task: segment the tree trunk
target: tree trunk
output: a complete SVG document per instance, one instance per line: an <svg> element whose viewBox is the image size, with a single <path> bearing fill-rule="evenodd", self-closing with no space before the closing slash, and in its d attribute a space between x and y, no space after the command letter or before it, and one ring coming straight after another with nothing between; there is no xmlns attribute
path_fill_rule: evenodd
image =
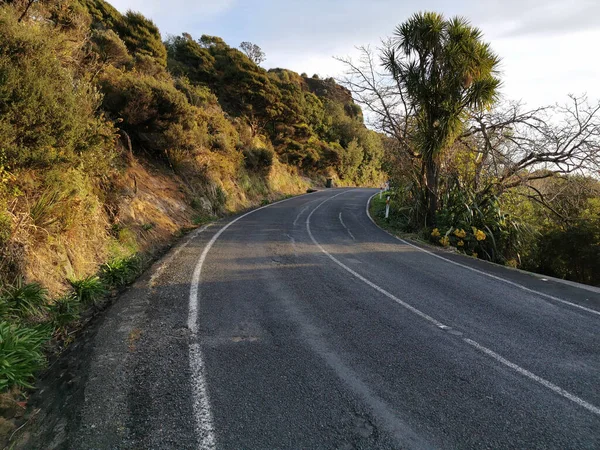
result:
<svg viewBox="0 0 600 450"><path fill-rule="evenodd" d="M424 182L426 190L425 192L426 196L427 215L426 216L426 226L435 226L436 218L436 214L438 206L438 170L437 161L432 158L424 161L425 167L425 177Z"/></svg>
<svg viewBox="0 0 600 450"><path fill-rule="evenodd" d="M26 16L30 8L35 1L36 0L29 0L27 4L25 9L21 15L18 20L18 22L21 22Z"/></svg>

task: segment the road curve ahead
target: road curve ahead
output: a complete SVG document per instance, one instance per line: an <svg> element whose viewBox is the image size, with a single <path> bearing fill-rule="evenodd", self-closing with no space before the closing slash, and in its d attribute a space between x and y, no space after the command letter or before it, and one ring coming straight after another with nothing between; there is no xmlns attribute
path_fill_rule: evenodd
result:
<svg viewBox="0 0 600 450"><path fill-rule="evenodd" d="M600 448L600 293L551 281L452 254L424 251L389 235L374 225L365 211L372 189L332 189L289 199L212 225L197 232L165 258L109 312L95 334L86 369L84 397L72 410L67 428L69 448L345 449Z"/></svg>

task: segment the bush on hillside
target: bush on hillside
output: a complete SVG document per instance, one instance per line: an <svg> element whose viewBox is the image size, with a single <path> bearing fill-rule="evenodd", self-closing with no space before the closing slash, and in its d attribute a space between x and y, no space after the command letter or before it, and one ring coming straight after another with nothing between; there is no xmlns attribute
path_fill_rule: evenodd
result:
<svg viewBox="0 0 600 450"><path fill-rule="evenodd" d="M135 148L142 149L152 156L164 158L168 149L175 148L191 152L196 146L196 142L202 141L202 131L198 126L196 119L197 111L189 104L185 95L177 89L171 82L159 80L153 77L133 72L124 72L114 69L106 71L100 80L100 85L104 95L102 106L110 115L114 119L119 121L119 127L126 131L132 139Z"/></svg>
<svg viewBox="0 0 600 450"><path fill-rule="evenodd" d="M247 169L256 172L268 172L270 168L273 164L274 157L274 153L272 150L264 148L250 148L243 151L245 165Z"/></svg>
<svg viewBox="0 0 600 450"><path fill-rule="evenodd" d="M57 56L63 54L63 36L44 24L29 24L19 23L9 9L3 7L0 11L0 27L3 31L0 48L0 72L2 79L0 86L0 146L5 152L7 164L13 170L24 167L42 167L62 161L71 161L86 153L102 153L110 143L113 131L108 123L95 114L101 98L89 83L75 75Z"/></svg>

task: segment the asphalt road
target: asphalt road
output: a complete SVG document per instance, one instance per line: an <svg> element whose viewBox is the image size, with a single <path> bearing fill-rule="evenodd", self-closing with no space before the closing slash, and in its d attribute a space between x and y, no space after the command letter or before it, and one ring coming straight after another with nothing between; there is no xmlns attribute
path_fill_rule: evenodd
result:
<svg viewBox="0 0 600 450"><path fill-rule="evenodd" d="M600 448L600 293L532 276L468 258L430 249L425 252L376 228L366 213L367 200L375 191L367 189L334 189L293 198L199 230L163 259L108 312L93 337L81 382L85 391L79 403L70 407L68 423L64 424L67 448L365 449Z"/></svg>

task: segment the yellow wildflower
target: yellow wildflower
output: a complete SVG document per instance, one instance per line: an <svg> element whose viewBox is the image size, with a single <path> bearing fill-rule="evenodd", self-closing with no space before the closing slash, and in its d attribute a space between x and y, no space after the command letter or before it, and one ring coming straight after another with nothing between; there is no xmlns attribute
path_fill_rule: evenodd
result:
<svg viewBox="0 0 600 450"><path fill-rule="evenodd" d="M438 228L434 228L432 232L431 231L431 236L434 237L439 237L440 235L439 229Z"/></svg>
<svg viewBox="0 0 600 450"><path fill-rule="evenodd" d="M448 237L447 236L443 236L439 241L442 246L447 247L449 245L450 241Z"/></svg>
<svg viewBox="0 0 600 450"><path fill-rule="evenodd" d="M486 235L482 230L478 230L475 232L475 236L478 241L481 241L486 239Z"/></svg>
<svg viewBox="0 0 600 450"><path fill-rule="evenodd" d="M464 242L463 240L459 240L457 244L458 247L460 247L464 246Z"/></svg>
<svg viewBox="0 0 600 450"><path fill-rule="evenodd" d="M459 238L461 239L465 238L467 233L462 229L457 229L454 231L454 235Z"/></svg>

